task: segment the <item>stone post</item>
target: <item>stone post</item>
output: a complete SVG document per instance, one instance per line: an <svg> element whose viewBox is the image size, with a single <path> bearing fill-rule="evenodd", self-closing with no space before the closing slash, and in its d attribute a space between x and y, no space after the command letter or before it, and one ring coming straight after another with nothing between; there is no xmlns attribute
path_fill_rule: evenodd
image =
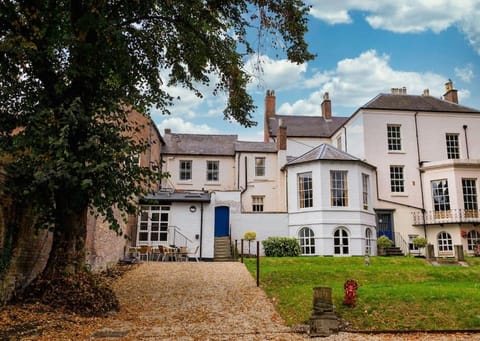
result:
<svg viewBox="0 0 480 341"><path fill-rule="evenodd" d="M457 261L465 261L464 253L463 249L463 245L454 245L455 255Z"/></svg>
<svg viewBox="0 0 480 341"><path fill-rule="evenodd" d="M334 313L334 308L332 300L332 289L329 287L317 287L312 290L314 291L313 298L313 311L309 321L309 325L310 329L309 334L313 337L327 337L338 331L339 327L339 321Z"/></svg>

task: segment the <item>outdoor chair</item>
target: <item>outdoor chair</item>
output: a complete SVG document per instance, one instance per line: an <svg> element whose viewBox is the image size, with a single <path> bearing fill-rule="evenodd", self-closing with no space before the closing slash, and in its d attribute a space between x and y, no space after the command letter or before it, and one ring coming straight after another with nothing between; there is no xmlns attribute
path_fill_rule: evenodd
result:
<svg viewBox="0 0 480 341"><path fill-rule="evenodd" d="M138 249L138 254L140 261L144 255L145 257L147 261L147 263L150 259L151 254L152 250L151 246L145 245L141 245L139 251Z"/></svg>
<svg viewBox="0 0 480 341"><path fill-rule="evenodd" d="M184 260L184 261L188 261L188 250L186 246L183 246L179 248L177 260L179 261Z"/></svg>
<svg viewBox="0 0 480 341"><path fill-rule="evenodd" d="M199 259L197 254L199 249L199 246L196 246L195 250L191 253L187 253L186 260L187 261L188 261L190 257L195 259L197 263L198 261L199 263Z"/></svg>
<svg viewBox="0 0 480 341"><path fill-rule="evenodd" d="M127 256L134 258L137 258L138 256L138 251L137 247L132 246L130 247L129 247L127 252Z"/></svg>
<svg viewBox="0 0 480 341"><path fill-rule="evenodd" d="M153 247L152 250L152 260L156 260L157 261L162 260L164 255L163 246L159 245L157 248Z"/></svg>
<svg viewBox="0 0 480 341"><path fill-rule="evenodd" d="M164 261L171 260L176 260L177 258L177 253L175 248L171 247L164 247L164 255L163 259Z"/></svg>

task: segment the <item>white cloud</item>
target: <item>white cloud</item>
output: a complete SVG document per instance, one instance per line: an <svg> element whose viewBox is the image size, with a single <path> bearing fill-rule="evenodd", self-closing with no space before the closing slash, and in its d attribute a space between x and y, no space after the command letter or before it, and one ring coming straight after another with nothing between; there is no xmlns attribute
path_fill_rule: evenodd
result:
<svg viewBox="0 0 480 341"><path fill-rule="evenodd" d="M392 88L407 87L407 94L414 94L421 95L424 89L429 88L431 96L440 97L444 92L444 85L447 80L444 76L428 72L422 73L394 69L389 65L389 55L378 55L375 50L368 50L357 57L342 60L337 63L336 69L312 76L315 80L324 80L318 84L319 90L312 93L307 98L291 103L284 103L276 111L281 114L312 115L321 115L321 104L324 92L329 92L334 116L336 107L349 107L355 109L366 103L379 93L390 93ZM463 90L459 92L459 97L464 98L469 94ZM312 80L306 80L306 84Z"/></svg>
<svg viewBox="0 0 480 341"><path fill-rule="evenodd" d="M464 81L468 83L472 80L474 76L473 70L473 66L472 64L468 64L462 68L458 67L455 67L454 69L455 75Z"/></svg>
<svg viewBox="0 0 480 341"><path fill-rule="evenodd" d="M382 29L400 33L415 33L430 30L437 33L455 25L463 32L474 49L480 54L480 26L477 21L480 16L480 0L464 0L460 1L442 0L410 0L394 1L360 0L338 0L334 1L314 0L308 0L312 6L311 14L315 17L330 24L351 23L352 19L349 13L353 11L359 11L366 12L365 20L375 29Z"/></svg>
<svg viewBox="0 0 480 341"><path fill-rule="evenodd" d="M265 55L251 57L244 66L248 73L252 75L252 80L249 86L249 90L254 90L255 87L265 89L271 89L284 90L298 86L298 84L302 79L307 70L307 64L302 64L298 65L285 59L277 60L272 59Z"/></svg>
<svg viewBox="0 0 480 341"><path fill-rule="evenodd" d="M171 129L172 133L185 133L206 134L217 134L218 130L209 126L205 124L197 125L191 122L186 121L179 117L169 117L160 121L157 126L159 130L163 135L164 129Z"/></svg>

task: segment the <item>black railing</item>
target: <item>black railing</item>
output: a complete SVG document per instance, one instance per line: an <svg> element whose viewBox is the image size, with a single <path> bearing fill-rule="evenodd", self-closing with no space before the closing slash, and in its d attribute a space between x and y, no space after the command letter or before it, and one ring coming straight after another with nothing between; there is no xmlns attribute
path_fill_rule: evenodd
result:
<svg viewBox="0 0 480 341"><path fill-rule="evenodd" d="M452 209L453 210L439 211L425 211L424 213L420 212L412 212L413 218L413 225L430 225L437 224L460 223L480 223L480 211L478 210Z"/></svg>

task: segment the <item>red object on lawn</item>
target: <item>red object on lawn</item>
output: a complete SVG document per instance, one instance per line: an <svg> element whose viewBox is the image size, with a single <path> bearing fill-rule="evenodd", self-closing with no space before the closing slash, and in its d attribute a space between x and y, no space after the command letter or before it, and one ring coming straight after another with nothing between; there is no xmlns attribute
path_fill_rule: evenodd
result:
<svg viewBox="0 0 480 341"><path fill-rule="evenodd" d="M347 280L344 285L345 292L344 299L343 303L352 307L355 307L356 290L358 289L358 284L355 280L351 279L352 280Z"/></svg>

